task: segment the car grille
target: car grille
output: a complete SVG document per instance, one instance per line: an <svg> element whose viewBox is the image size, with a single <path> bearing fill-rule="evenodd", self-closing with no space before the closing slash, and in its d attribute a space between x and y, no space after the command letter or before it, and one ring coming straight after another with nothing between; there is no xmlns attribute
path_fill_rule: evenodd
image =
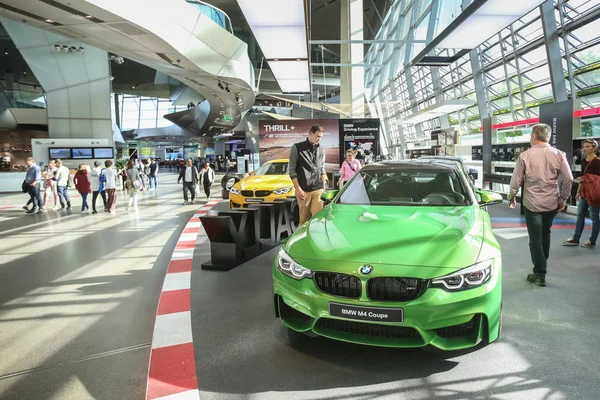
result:
<svg viewBox="0 0 600 400"><path fill-rule="evenodd" d="M320 318L317 323L316 329L347 333L355 335L366 336L380 338L403 339L422 339L416 330L412 328L388 325L373 324L351 321L340 320L325 318Z"/></svg>
<svg viewBox="0 0 600 400"><path fill-rule="evenodd" d="M271 191L267 190L259 190L255 192L255 197L266 197L270 195L271 193Z"/></svg>
<svg viewBox="0 0 600 400"><path fill-rule="evenodd" d="M426 291L429 281L415 278L395 277L384 277L382 278L374 278L369 280L367 286L367 292L368 296L371 300L386 301L409 301L420 297Z"/></svg>
<svg viewBox="0 0 600 400"><path fill-rule="evenodd" d="M316 272L314 275L314 281L317 288L323 292L333 295L349 298L360 298L362 290L362 284L359 278L351 275L334 273Z"/></svg>
<svg viewBox="0 0 600 400"><path fill-rule="evenodd" d="M478 328L475 317L467 323L436 329L435 328L435 332L438 336L449 339L452 338L468 337L472 335Z"/></svg>
<svg viewBox="0 0 600 400"><path fill-rule="evenodd" d="M241 192L242 196L247 197L254 197L254 191L248 190L242 190Z"/></svg>

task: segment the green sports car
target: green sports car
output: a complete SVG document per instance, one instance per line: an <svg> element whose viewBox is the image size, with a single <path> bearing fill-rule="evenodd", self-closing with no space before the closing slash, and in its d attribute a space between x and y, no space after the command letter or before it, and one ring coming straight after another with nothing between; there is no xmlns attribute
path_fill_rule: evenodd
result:
<svg viewBox="0 0 600 400"><path fill-rule="evenodd" d="M360 344L395 347L416 347L431 346L444 350L456 350L475 346L482 340L492 342L498 338L501 330L502 268L500 247L493 234L487 205L502 203L502 197L496 193L475 189L462 169L456 163L432 162L386 162L367 165L348 182L341 191L326 191L321 198L330 204L290 236L280 250L272 267L275 313L293 334L299 332Z"/></svg>

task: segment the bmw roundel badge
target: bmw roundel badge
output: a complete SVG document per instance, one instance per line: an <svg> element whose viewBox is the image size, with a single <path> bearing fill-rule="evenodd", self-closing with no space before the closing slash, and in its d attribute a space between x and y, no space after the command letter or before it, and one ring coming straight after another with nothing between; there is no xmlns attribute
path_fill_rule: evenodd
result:
<svg viewBox="0 0 600 400"><path fill-rule="evenodd" d="M370 275L373 271L373 267L370 265L364 265L359 268L359 273L362 275Z"/></svg>

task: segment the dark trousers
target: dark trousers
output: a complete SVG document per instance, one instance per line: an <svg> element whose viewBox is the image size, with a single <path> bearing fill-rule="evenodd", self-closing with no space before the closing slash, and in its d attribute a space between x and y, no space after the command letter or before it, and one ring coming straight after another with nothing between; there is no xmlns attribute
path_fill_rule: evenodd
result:
<svg viewBox="0 0 600 400"><path fill-rule="evenodd" d="M68 189L66 186L57 186L61 207L64 208L65 206L65 200L68 207L71 207L70 196L69 198Z"/></svg>
<svg viewBox="0 0 600 400"><path fill-rule="evenodd" d="M191 201L194 201L195 197L195 185L191 182L185 182L184 180L183 185L183 191L184 201L188 202L188 193L187 195L188 189L191 194Z"/></svg>
<svg viewBox="0 0 600 400"><path fill-rule="evenodd" d="M530 249L531 257L534 266L533 271L536 275L545 276L547 271L547 261L549 257L551 234L551 229L554 219L557 214L557 210L545 212L533 212L524 207L525 213L526 223L530 241L529 245Z"/></svg>
<svg viewBox="0 0 600 400"><path fill-rule="evenodd" d="M203 184L205 195L206 193L207 199L208 201L210 197L210 192L211 184L209 183L205 183Z"/></svg>
<svg viewBox="0 0 600 400"><path fill-rule="evenodd" d="M103 201L104 208L106 211L107 207L107 202L106 195L105 191L100 192L96 191L93 192L92 201L92 207L93 211L96 211L96 201L99 193Z"/></svg>
<svg viewBox="0 0 600 400"><path fill-rule="evenodd" d="M36 208L43 209L43 205L40 190L40 184L38 183L33 186L29 186L29 194L33 203L34 209Z"/></svg>

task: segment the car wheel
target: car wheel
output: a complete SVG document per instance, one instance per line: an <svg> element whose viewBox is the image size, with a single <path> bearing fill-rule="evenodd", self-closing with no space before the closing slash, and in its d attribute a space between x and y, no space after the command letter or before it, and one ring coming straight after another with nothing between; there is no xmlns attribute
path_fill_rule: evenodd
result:
<svg viewBox="0 0 600 400"><path fill-rule="evenodd" d="M223 190L229 192L231 188L232 187L238 182L241 180L235 175L231 174L227 174L222 178L221 183Z"/></svg>

